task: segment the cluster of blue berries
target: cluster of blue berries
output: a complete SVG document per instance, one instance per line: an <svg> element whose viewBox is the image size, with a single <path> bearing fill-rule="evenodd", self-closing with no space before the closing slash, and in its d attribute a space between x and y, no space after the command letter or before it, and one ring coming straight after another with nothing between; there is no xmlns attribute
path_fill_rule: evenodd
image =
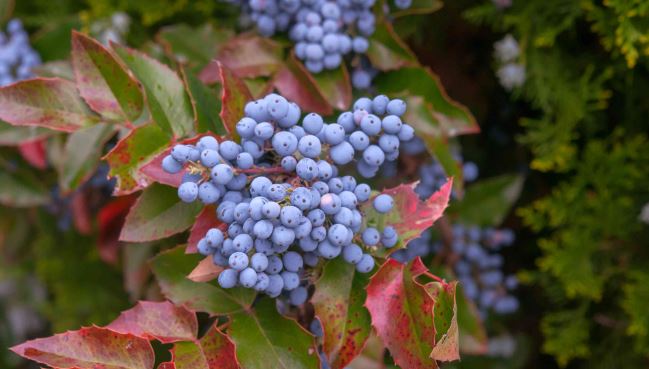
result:
<svg viewBox="0 0 649 369"><path fill-rule="evenodd" d="M0 32L0 86L4 86L33 76L32 69L42 63L39 55L31 46L29 42L29 36L23 28L21 21L17 19L13 19L8 22L6 33Z"/></svg>
<svg viewBox="0 0 649 369"><path fill-rule="evenodd" d="M275 93L245 105L245 116L235 126L241 139L239 143L229 140L218 142L214 137L204 136L194 145L176 145L162 161L163 169L171 174L185 171L177 193L181 200L187 202L199 200L206 204L217 204L217 217L224 223L224 227L210 229L198 244L198 252L212 256L215 264L225 267L218 277L219 284L225 289L240 285L276 297L285 290L292 304L299 305L308 298L305 267L315 267L321 258L332 259L341 256L363 274L374 269L374 260L368 252L377 247L392 247L398 243L398 234L392 226L386 226L380 230L365 223L359 205L370 200L378 213L388 213L393 207L393 198L384 194L372 197L370 185L358 182L352 175L340 176L338 167L355 163L359 173L366 178L374 176L384 161L397 159L401 141L412 140L414 130L400 120L407 106L402 100L378 96L374 99L362 98L355 102L353 111L342 112L335 123L325 123L322 117L314 113L307 114L300 122L301 110L297 105Z"/></svg>
<svg viewBox="0 0 649 369"><path fill-rule="evenodd" d="M369 44L368 39L375 31L376 18L372 10L375 0L244 0L242 5L243 11L255 23L260 34L267 37L271 37L277 32L288 32L290 38L295 44L294 50L297 57L304 61L307 69L313 73L318 73L326 69L334 69L341 65L344 56L350 53L363 54L367 51ZM395 7L405 9L411 6L412 0L395 0ZM363 82L362 76L353 79Z"/></svg>

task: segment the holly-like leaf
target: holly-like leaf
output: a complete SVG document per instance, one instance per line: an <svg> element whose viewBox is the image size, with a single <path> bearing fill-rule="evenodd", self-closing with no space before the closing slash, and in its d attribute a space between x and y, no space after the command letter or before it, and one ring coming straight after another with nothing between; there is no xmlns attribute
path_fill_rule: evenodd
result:
<svg viewBox="0 0 649 369"><path fill-rule="evenodd" d="M163 45L168 56L172 59L187 66L194 72L208 64L216 55L221 46L228 40L232 38L233 34L232 30L224 28L214 28L211 24L207 23L203 25L195 28L182 24L163 27L157 36L158 42Z"/></svg>
<svg viewBox="0 0 649 369"><path fill-rule="evenodd" d="M437 76L432 73L427 67L409 67L386 73L381 74L373 81L379 91L390 96L402 96L408 103L405 119L408 122L412 121L419 135L430 135L434 137L452 137L465 134L474 134L479 132L479 127L468 109L450 98L447 94ZM432 153L432 148L428 148Z"/></svg>
<svg viewBox="0 0 649 369"><path fill-rule="evenodd" d="M222 87L221 108L220 116L226 130L233 139L237 140L239 137L235 127L238 122L244 115L244 108L246 103L253 99L248 89L241 79L238 78L230 69L219 62L216 62L219 68Z"/></svg>
<svg viewBox="0 0 649 369"><path fill-rule="evenodd" d="M136 50L113 43L112 47L121 59L130 69L144 88L146 99L152 118L165 132L177 138L185 137L192 134L194 127L194 118L192 106L188 94L182 81L177 74L164 64Z"/></svg>
<svg viewBox="0 0 649 369"><path fill-rule="evenodd" d="M0 170L0 204L13 207L29 207L47 204L50 200L50 195L49 191L43 182L34 177L30 172L21 170L17 172L12 173L5 170Z"/></svg>
<svg viewBox="0 0 649 369"><path fill-rule="evenodd" d="M274 84L280 94L289 100L294 101L303 111L310 112L314 112L323 115L329 115L333 113L333 109L318 86L313 76L309 73L301 62L297 60L293 53L285 61L285 66L278 71L274 79Z"/></svg>
<svg viewBox="0 0 649 369"><path fill-rule="evenodd" d="M123 138L116 145L104 158L110 166L109 176L117 178L114 195L124 195L132 193L148 186L151 182L144 174L140 172L141 167L151 160L157 154L168 148L170 141L166 133L162 131L159 126L154 123L150 123L136 127Z"/></svg>
<svg viewBox="0 0 649 369"><path fill-rule="evenodd" d="M63 154L64 158L59 179L59 184L63 191L67 191L74 190L87 180L95 171L99 163L103 148L105 144L115 133L114 126L104 123L100 123L89 127L83 128L70 134L66 143Z"/></svg>
<svg viewBox="0 0 649 369"><path fill-rule="evenodd" d="M343 64L339 68L332 70L327 70L313 76L319 88L323 95L330 105L339 110L345 110L350 107L352 98L352 91L350 79L347 69Z"/></svg>
<svg viewBox="0 0 649 369"><path fill-rule="evenodd" d="M188 253L197 253L197 244L205 235L210 228L217 227L225 231L226 224L222 222L216 217L216 211L214 206L206 206L197 217L190 231L190 235L188 241L188 245L186 251Z"/></svg>
<svg viewBox="0 0 649 369"><path fill-rule="evenodd" d="M155 184L146 189L138 199L128 214L120 236L120 241L131 242L144 242L162 239L181 232L190 228L201 209L201 203L195 202L190 204L182 202L178 199L177 190L171 187Z"/></svg>
<svg viewBox="0 0 649 369"><path fill-rule="evenodd" d="M141 115L143 106L143 98L142 93L136 81L128 74L126 70L103 45L91 38L75 31L72 35L72 48L71 57L78 89L82 97L92 109L107 119L123 121L134 121Z"/></svg>
<svg viewBox="0 0 649 369"><path fill-rule="evenodd" d="M341 369L347 366L362 350L371 332L371 323L369 313L363 305L366 297L365 288L368 278L363 274L356 272L354 265L347 263L341 257L329 261L325 264L322 275L315 285L315 293L311 300L314 306L316 315L322 324L324 332L324 343L323 348L332 369Z"/></svg>
<svg viewBox="0 0 649 369"><path fill-rule="evenodd" d="M463 201L453 205L448 211L458 215L459 219L467 224L473 224L483 226L499 226L502 222L518 199L524 183L524 177L521 175L505 175L481 180L470 186L466 191Z"/></svg>
<svg viewBox="0 0 649 369"><path fill-rule="evenodd" d="M264 298L257 303L253 309L239 312L232 314L230 326L228 332L235 345L237 359L242 367L248 369L266 369L270 367L280 369L320 369L320 361L315 343L314 338L295 321L281 316L277 311L274 301L268 298Z"/></svg>
<svg viewBox="0 0 649 369"><path fill-rule="evenodd" d="M375 32L370 40L368 49L366 54L371 62L372 66L382 71L394 70L408 66L414 66L418 65L416 56L394 31L392 25L386 21L382 21L377 24Z"/></svg>
<svg viewBox="0 0 649 369"><path fill-rule="evenodd" d="M177 369L238 369L239 367L235 355L235 349L232 341L215 326L212 326L208 332L197 342L181 342L175 344L173 350L174 362Z"/></svg>
<svg viewBox="0 0 649 369"><path fill-rule="evenodd" d="M402 184L396 187L385 190L381 193L392 196L394 205L391 211L385 214L378 213L373 206L373 199L378 193L360 207L365 216L366 223L381 230L388 224L395 228L399 236L399 243L386 251L382 248L375 253L382 257L384 252L391 253L405 246L411 240L418 237L423 231L432 226L435 221L441 217L449 202L453 180L450 178L443 186L427 200L421 201L418 195L414 192L417 182L409 184Z"/></svg>
<svg viewBox="0 0 649 369"><path fill-rule="evenodd" d="M431 354L431 358L438 361L450 361L459 360L459 335L457 317L456 292L457 282L443 283L433 281L425 285L425 288L433 299L434 303L433 311L435 324L436 334L435 346Z"/></svg>
<svg viewBox="0 0 649 369"><path fill-rule="evenodd" d="M208 256L199 262L199 263L191 272L187 277L190 280L197 282L208 282L216 279L221 272L224 268L214 263L212 256Z"/></svg>
<svg viewBox="0 0 649 369"><path fill-rule="evenodd" d="M184 307L176 306L167 301L159 302L139 301L135 307L121 313L119 317L106 327L117 332L124 334L131 334L135 336L149 340L155 339L164 343L168 343L180 341L190 341L196 338L198 331L198 325L195 313L191 312Z"/></svg>
<svg viewBox="0 0 649 369"><path fill-rule="evenodd" d="M40 78L21 81L2 88L0 88L0 119L10 124L18 126L38 126L66 132L72 132L82 127L91 125L97 122L98 118L89 110L81 98L74 83L66 80L55 78L48 79Z"/></svg>
<svg viewBox="0 0 649 369"><path fill-rule="evenodd" d="M182 69L183 80L187 87L196 118L196 125L195 129L197 133L213 132L223 136L226 132L219 115L221 107L221 102L217 95L216 91L212 88L207 86L192 74Z"/></svg>
<svg viewBox="0 0 649 369"><path fill-rule="evenodd" d="M434 301L424 286L414 279L425 272L425 268L418 257L414 262L408 265L401 264L394 260L388 259L371 279L367 289L367 295L366 306L370 312L372 323L378 335L393 357L395 362L399 367L413 369L429 369L438 367L436 362L430 356L435 346L436 330L433 311Z"/></svg>
<svg viewBox="0 0 649 369"><path fill-rule="evenodd" d="M176 305L184 305L192 310L206 312L217 315L229 314L248 309L252 303L256 294L254 290L245 288L237 288L226 290L210 283L199 283L188 280L187 276L203 257L196 254L188 255L183 252L186 246L182 245L159 254L150 262L163 294Z"/></svg>
<svg viewBox="0 0 649 369"><path fill-rule="evenodd" d="M29 142L37 140L47 136L55 132L46 128L31 126L13 126L7 123L0 121L0 146L16 146L23 142Z"/></svg>
<svg viewBox="0 0 649 369"><path fill-rule="evenodd" d="M18 149L22 157L26 161L32 166L38 169L43 170L47 167L47 157L45 145L47 141L44 139L39 139L30 141L23 142L18 145Z"/></svg>
<svg viewBox="0 0 649 369"><path fill-rule="evenodd" d="M346 367L349 369L386 369L386 366L384 362L385 348L376 333L372 332L359 356L358 356Z"/></svg>
<svg viewBox="0 0 649 369"><path fill-rule="evenodd" d="M268 38L259 36L253 33L247 33L231 39L223 45L218 54L218 60L240 78L252 78L272 75L283 65L283 49L278 43ZM204 70L201 75L213 74L213 71L209 71ZM206 67L209 68L215 68L214 63Z"/></svg>
<svg viewBox="0 0 649 369"><path fill-rule="evenodd" d="M128 334L121 334L106 328L102 328L93 326L48 337L29 341L11 348L13 352L24 357L55 368L85 368L120 369L153 369L154 361L154 352L148 340Z"/></svg>

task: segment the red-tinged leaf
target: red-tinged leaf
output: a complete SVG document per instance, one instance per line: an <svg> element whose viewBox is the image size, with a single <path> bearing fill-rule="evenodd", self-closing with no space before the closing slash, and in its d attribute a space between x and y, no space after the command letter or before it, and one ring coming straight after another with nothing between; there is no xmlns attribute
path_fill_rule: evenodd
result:
<svg viewBox="0 0 649 369"><path fill-rule="evenodd" d="M190 280L197 282L206 282L211 281L216 279L220 273L224 268L213 263L213 259L210 255L201 260L198 264L187 277Z"/></svg>
<svg viewBox="0 0 649 369"><path fill-rule="evenodd" d="M376 333L373 332L368 339L364 348L360 355L355 358L347 367L349 369L385 369L386 367L384 360L385 348Z"/></svg>
<svg viewBox="0 0 649 369"><path fill-rule="evenodd" d="M170 141L167 135L154 123L150 123L136 127L126 136L119 141L116 145L104 158L110 166L109 176L117 178L114 195L126 195L142 189L148 186L151 182L149 178L140 172L140 168L148 162L156 155L169 147Z"/></svg>
<svg viewBox="0 0 649 369"><path fill-rule="evenodd" d="M218 60L240 78L253 78L263 76L271 76L280 68L283 63L283 49L278 43L268 38L259 36L253 33L247 33L231 39L221 47L217 57ZM214 73L209 71L204 70L201 75L204 73L208 75ZM213 65L208 65L207 68L213 68Z"/></svg>
<svg viewBox="0 0 649 369"><path fill-rule="evenodd" d="M253 99L248 89L241 79L238 78L230 69L219 62L217 62L219 70L222 87L221 106L220 116L226 130L233 139L237 140L239 137L235 127L238 122L244 115L244 108L246 103Z"/></svg>
<svg viewBox="0 0 649 369"><path fill-rule="evenodd" d="M418 369L429 369L438 367L436 362L430 356L435 344L436 329L433 313L434 300L427 292L425 288L414 280L417 275L413 270L412 265L403 265L392 259L388 259L371 279L367 289L367 295L366 306L370 312L372 323L378 335L391 354L396 364L401 368ZM417 259L413 264L422 263Z"/></svg>
<svg viewBox="0 0 649 369"><path fill-rule="evenodd" d="M440 361L452 361L460 359L459 350L459 335L457 318L456 291L457 282L453 282L445 284L436 281L428 283L424 286L434 301L433 313L435 322L436 336L436 342L430 357L435 360Z"/></svg>
<svg viewBox="0 0 649 369"><path fill-rule="evenodd" d="M47 161L45 143L45 139L37 139L39 140L28 141L20 143L18 146L19 151L21 155L29 164L38 169L44 170L47 166Z"/></svg>
<svg viewBox="0 0 649 369"><path fill-rule="evenodd" d="M377 24L376 29L370 40L368 50L366 54L371 62L372 66L382 71L394 70L409 66L418 66L417 57L395 32L391 24L386 21L382 21Z"/></svg>
<svg viewBox="0 0 649 369"><path fill-rule="evenodd" d="M349 74L345 66L341 65L338 69L324 71L313 76L319 88L323 95L330 105L339 110L345 110L350 107L352 98L352 89Z"/></svg>
<svg viewBox="0 0 649 369"><path fill-rule="evenodd" d="M124 334L131 334L135 336L149 340L154 339L161 341L163 343L168 343L180 341L190 341L196 338L198 331L198 325L196 315L183 307L178 307L167 301L159 302L139 301L135 307L121 313L119 317L106 327L117 332Z"/></svg>
<svg viewBox="0 0 649 369"><path fill-rule="evenodd" d="M191 227L202 206L198 201L190 204L179 201L176 188L155 184L145 190L130 210L120 235L120 240L128 242L144 242L162 239L181 232Z"/></svg>
<svg viewBox="0 0 649 369"><path fill-rule="evenodd" d="M83 128L76 131L69 135L64 148L62 161L59 176L59 184L63 192L74 190L84 183L92 176L98 167L104 145L114 136L115 132L114 126L106 123L100 123L92 126Z"/></svg>
<svg viewBox="0 0 649 369"><path fill-rule="evenodd" d="M71 206L72 218L75 229L81 234L88 235L92 233L92 224L93 218L89 206L87 197L88 193L84 191L76 192L71 195Z"/></svg>
<svg viewBox="0 0 649 369"><path fill-rule="evenodd" d="M365 288L367 284L367 277L355 271L354 265L347 263L339 257L326 263L321 277L315 284L315 293L311 300L314 306L316 315L322 324L324 332L324 341L323 348L332 369L341 369L347 366L362 351L371 331L371 323L369 313L363 305L366 297Z"/></svg>
<svg viewBox="0 0 649 369"><path fill-rule="evenodd" d="M162 363L159 364L158 369L177 369L176 365L172 362L164 362Z"/></svg>
<svg viewBox="0 0 649 369"><path fill-rule="evenodd" d="M313 336L306 331L296 321L281 316L277 311L274 300L264 298L257 302L254 309L238 312L231 315L231 322L228 332L230 337L235 344L237 360L243 368L250 369L320 369L320 361Z"/></svg>
<svg viewBox="0 0 649 369"><path fill-rule="evenodd" d="M185 245L181 245L173 249L160 253L151 262L151 266L162 292L166 297L177 305L184 305L193 310L206 312L217 315L229 314L248 309L256 296L255 290L244 288L236 288L225 290L213 284L193 282L186 277L198 263L202 259L202 255L190 255L184 254Z"/></svg>
<svg viewBox="0 0 649 369"><path fill-rule="evenodd" d="M112 43L112 48L133 73L144 88L146 99L152 118L165 133L176 138L180 138L191 135L194 131L194 122L195 118L189 96L181 79L175 72L165 65L139 51L122 46L118 44Z"/></svg>
<svg viewBox="0 0 649 369"><path fill-rule="evenodd" d="M197 244L205 235L209 229L217 227L225 231L226 224L217 219L215 208L214 206L206 206L197 217L190 231L186 253L197 253Z"/></svg>
<svg viewBox="0 0 649 369"><path fill-rule="evenodd" d="M72 47L71 58L78 89L81 95L92 109L107 119L119 121L135 121L142 112L144 100L137 82L128 74L126 70L104 46L95 40L73 30L72 37Z"/></svg>
<svg viewBox="0 0 649 369"><path fill-rule="evenodd" d="M402 184L396 187L381 192L392 196L394 203L393 209L386 214L377 213L372 204L374 196L361 206L361 210L365 215L366 223L382 230L384 226L389 224L397 230L399 237L399 243L386 251L382 248L376 251L377 255L384 256L384 252L391 253L405 246L411 240L418 237L423 231L432 226L435 221L441 217L449 202L453 180L449 178L446 184L438 191L425 201L421 201L418 195L414 192L417 182L409 184Z"/></svg>
<svg viewBox="0 0 649 369"><path fill-rule="evenodd" d="M119 197L112 200L100 209L98 216L99 230L97 245L99 249L99 254L102 260L108 263L113 264L118 261L119 241L119 235L129 210L136 200L136 196L129 196Z"/></svg>
<svg viewBox="0 0 649 369"><path fill-rule="evenodd" d="M148 340L127 334L121 334L106 328L94 327L88 327L75 331L70 331L45 338L29 341L11 348L13 352L24 357L55 368L106 369L153 369L154 361L154 352Z"/></svg>
<svg viewBox="0 0 649 369"><path fill-rule="evenodd" d="M177 369L235 369L239 368L235 355L234 345L227 336L217 329L216 326L212 326L208 332L197 342L182 342L175 344L173 350L174 362Z"/></svg>
<svg viewBox="0 0 649 369"><path fill-rule="evenodd" d="M307 71L302 63L301 64L292 53L286 60L284 66L276 74L274 80L275 86L282 96L296 103L303 111L314 112L323 115L329 115L333 113L333 109L321 91L312 75Z"/></svg>
<svg viewBox="0 0 649 369"><path fill-rule="evenodd" d="M72 132L82 127L94 124L99 120L86 106L79 94L74 83L66 80L55 78L48 79L43 78L20 81L0 89L0 119L10 124L18 126L38 126L66 132Z"/></svg>

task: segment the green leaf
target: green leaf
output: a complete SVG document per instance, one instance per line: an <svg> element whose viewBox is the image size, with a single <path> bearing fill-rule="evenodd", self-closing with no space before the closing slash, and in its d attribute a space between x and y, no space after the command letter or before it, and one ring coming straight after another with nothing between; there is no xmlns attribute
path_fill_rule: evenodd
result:
<svg viewBox="0 0 649 369"><path fill-rule="evenodd" d="M72 132L82 127L94 124L98 121L97 117L90 112L81 98L74 83L66 80L54 78L50 79L39 78L21 81L0 89L0 119L10 124L18 126L38 126L66 132Z"/></svg>
<svg viewBox="0 0 649 369"><path fill-rule="evenodd" d="M45 338L29 341L11 348L11 350L19 355L49 366L60 368L95 368L118 369L152 369L154 364L154 352L148 340L129 335L119 334L109 329L92 326L75 331L70 331Z"/></svg>
<svg viewBox="0 0 649 369"><path fill-rule="evenodd" d="M5 122L0 122L0 145L7 146L15 146L23 142L33 141L51 134L54 132L46 128L31 126L13 126Z"/></svg>
<svg viewBox="0 0 649 369"><path fill-rule="evenodd" d="M411 119L422 122L419 126L421 132L439 137L452 137L460 135L479 133L479 128L475 120L467 108L451 99L447 94L437 76L432 73L427 67L409 67L386 73L380 74L375 80L375 84L379 92L392 96L401 96L407 99L410 108L406 111L406 122ZM427 131L422 131L424 122L431 126Z"/></svg>
<svg viewBox="0 0 649 369"><path fill-rule="evenodd" d="M177 74L164 64L138 51L116 44L111 44L114 50L133 73L144 88L150 112L153 119L164 131L176 138L192 135L194 126L194 118L193 111L189 96L182 81Z"/></svg>
<svg viewBox="0 0 649 369"><path fill-rule="evenodd" d="M141 115L143 107L143 97L137 82L128 74L126 70L105 47L95 40L78 32L72 32L72 51L71 56L78 89L86 102L93 110L110 120L127 121L134 121Z"/></svg>
<svg viewBox="0 0 649 369"><path fill-rule="evenodd" d="M120 235L120 240L127 242L146 242L166 238L190 228L201 209L202 204L196 202L189 204L180 201L177 194L177 189L159 184L153 184L145 190L133 206L127 216Z"/></svg>
<svg viewBox="0 0 649 369"><path fill-rule="evenodd" d="M31 43L34 48L39 54L42 60L63 60L68 58L70 54L70 35L73 29L80 29L83 25L77 16L73 15L62 19L53 20L49 22L31 39Z"/></svg>
<svg viewBox="0 0 649 369"><path fill-rule="evenodd" d="M232 38L233 33L230 29L220 28L214 28L211 24L207 23L198 27L191 27L185 24L181 24L163 27L157 36L157 40L164 46L167 53L171 58L185 65L186 64L191 71L195 72L209 63L216 56L219 49L226 41Z"/></svg>
<svg viewBox="0 0 649 369"><path fill-rule="evenodd" d="M361 205L361 211L364 215L365 224L378 228L381 232L386 224L393 226L399 235L399 243L390 249L380 248L374 252L375 255L384 256L404 247L411 240L418 237L423 231L432 226L435 221L441 217L449 202L453 179L450 179L442 188L425 201L421 201L419 197L414 191L416 183L404 184L383 191L382 194L389 194L393 199L394 205L392 210L386 214L377 213L372 204L373 199L378 193L369 200Z"/></svg>
<svg viewBox="0 0 649 369"><path fill-rule="evenodd" d="M352 89L349 75L346 66L342 65L338 68L333 70L327 70L317 74L313 75L315 81L323 95L330 105L339 110L345 110L350 108L352 97Z"/></svg>
<svg viewBox="0 0 649 369"><path fill-rule="evenodd" d="M519 197L525 178L521 175L504 175L479 181L467 188L463 201L454 203L448 211L457 215L460 220L466 224L471 224L483 226L499 226L507 215Z"/></svg>
<svg viewBox="0 0 649 369"><path fill-rule="evenodd" d="M71 62L67 60L59 60L55 61L46 62L32 69L33 73L40 77L53 78L60 78L72 81L76 80L75 79L74 72L72 68Z"/></svg>
<svg viewBox="0 0 649 369"><path fill-rule="evenodd" d="M313 337L293 320L285 318L278 313L274 301L269 298L262 298L251 310L241 311L231 315L231 323L228 332L235 345L237 358L242 367L248 369L266 369L270 367L277 369L320 369L320 361Z"/></svg>
<svg viewBox="0 0 649 369"><path fill-rule="evenodd" d="M34 177L27 171L12 173L3 169L0 172L0 203L7 206L18 207L30 207L47 204L50 200L50 195L48 190L45 186L43 182Z"/></svg>
<svg viewBox="0 0 649 369"><path fill-rule="evenodd" d="M176 305L184 305L192 310L206 312L216 315L230 314L248 309L256 296L255 290L243 288L237 288L226 290L210 283L194 282L186 278L203 257L197 254L185 254L185 246L181 245L173 249L162 252L151 260L151 266L163 294Z"/></svg>
<svg viewBox="0 0 649 369"><path fill-rule="evenodd" d="M63 191L74 190L93 174L99 163L103 148L107 141L114 135L115 131L114 126L104 123L100 123L89 127L81 129L69 135L64 150L64 158L59 179L59 183Z"/></svg>
<svg viewBox="0 0 649 369"><path fill-rule="evenodd" d="M371 37L366 55L370 59L372 66L382 71L394 70L408 66L417 66L418 62L416 56L400 38L396 34L391 24L386 21L382 21L377 24L375 33Z"/></svg>
<svg viewBox="0 0 649 369"><path fill-rule="evenodd" d="M347 263L340 257L327 262L324 267L322 275L315 285L315 293L311 300L314 306L316 315L322 324L324 332L324 343L323 348L332 369L341 369L345 367L361 352L371 332L371 323L369 313L363 305L366 298L365 287L368 281L367 275L356 272L354 265Z"/></svg>
<svg viewBox="0 0 649 369"><path fill-rule="evenodd" d="M459 293L456 293L457 313L457 318L459 327L460 343L460 349L462 353L477 355L481 355L486 353L488 348L487 343L487 335L484 326L481 321L477 308L471 300L467 299L460 285Z"/></svg>
<svg viewBox="0 0 649 369"><path fill-rule="evenodd" d="M459 348L459 335L456 296L456 290L457 282L452 282L447 284L434 281L425 285L425 288L434 300L433 312L436 332L435 345L431 354L431 358L438 361L452 361L460 359Z"/></svg>
<svg viewBox="0 0 649 369"><path fill-rule="evenodd" d="M167 148L170 142L169 137L154 123L149 123L135 128L124 137L117 144L104 158L110 166L109 176L118 178L114 192L117 195L122 195L129 194L148 186L150 182L146 176L139 171L145 164Z"/></svg>
<svg viewBox="0 0 649 369"><path fill-rule="evenodd" d="M197 133L211 132L224 136L226 132L218 112L221 110L221 102L215 90L211 87L207 86L190 72L183 70L182 71L184 83L186 84L197 120L195 129Z"/></svg>
<svg viewBox="0 0 649 369"><path fill-rule="evenodd" d="M220 77L222 85L221 108L220 116L224 125L225 129L235 141L240 139L235 127L237 123L244 115L244 108L246 103L252 100L251 94L242 80L235 76L230 69L218 62Z"/></svg>

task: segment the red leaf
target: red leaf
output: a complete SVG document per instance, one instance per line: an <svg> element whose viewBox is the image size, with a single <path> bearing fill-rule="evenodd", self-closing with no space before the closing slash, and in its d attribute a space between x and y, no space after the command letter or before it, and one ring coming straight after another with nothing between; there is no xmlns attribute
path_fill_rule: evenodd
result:
<svg viewBox="0 0 649 369"><path fill-rule="evenodd" d="M219 68L220 78L222 85L222 103L220 115L226 130L233 139L238 140L239 137L235 127L238 122L244 115L244 108L246 103L252 100L252 96L243 81L236 77L230 69L217 61L217 64Z"/></svg>
<svg viewBox="0 0 649 369"><path fill-rule="evenodd" d="M283 68L278 71L275 77L274 82L276 88L283 96L299 105L304 111L317 113L323 115L329 115L333 113L333 109L321 91L312 75L307 71L302 63L297 60L292 53L287 59Z"/></svg>
<svg viewBox="0 0 649 369"><path fill-rule="evenodd" d="M98 215L99 231L98 245L100 257L107 263L113 263L117 262L119 246L119 235L127 214L137 197L132 195L130 196L119 197L114 199L101 208Z"/></svg>
<svg viewBox="0 0 649 369"><path fill-rule="evenodd" d="M214 325L200 341L200 345L203 351L206 360L210 369L236 369L240 367L235 356L235 346L228 336L223 333Z"/></svg>
<svg viewBox="0 0 649 369"><path fill-rule="evenodd" d="M57 78L36 78L22 81L0 88L0 119L10 124L20 126L40 126L66 132L73 132L79 128L93 124L98 121L97 117L90 112L80 97L74 82Z"/></svg>
<svg viewBox="0 0 649 369"><path fill-rule="evenodd" d="M438 368L437 364L430 356L435 345L436 328L433 313L434 300L422 285L413 280L423 271L420 259L416 259L410 267L389 258L372 278L367 288L367 295L366 306L370 312L372 323L378 335L389 350L398 366L411 369Z"/></svg>
<svg viewBox="0 0 649 369"><path fill-rule="evenodd" d="M47 140L43 138L31 141L26 141L19 144L18 148L20 153L25 160L34 167L42 170L47 167L47 160L45 144Z"/></svg>
<svg viewBox="0 0 649 369"><path fill-rule="evenodd" d="M436 220L440 218L448 205L452 188L453 181L450 177L446 184L438 191L425 201L421 201L418 195L414 192L417 182L406 184L402 184L396 187L385 190L381 193L393 196L394 205L393 209L387 214L381 214L375 211L372 204L372 198L361 206L361 211L366 215L367 223L382 229L383 225L391 225L396 229L399 235L399 241L398 245L384 251L390 253L404 247L409 241L420 236L422 232L432 226ZM374 254L381 256L380 253L383 249L381 249Z"/></svg>
<svg viewBox="0 0 649 369"><path fill-rule="evenodd" d="M72 199L71 206L73 221L76 229L80 234L89 235L92 231L92 214L91 216L87 197L87 193L83 191L72 194Z"/></svg>
<svg viewBox="0 0 649 369"><path fill-rule="evenodd" d="M122 312L118 318L106 327L117 332L124 334L131 334L135 336L149 340L156 339L164 343L168 343L180 341L190 341L195 339L198 329L198 325L196 315L183 307L178 307L167 301L161 302L156 302L140 301L136 306L126 311Z"/></svg>
<svg viewBox="0 0 649 369"><path fill-rule="evenodd" d="M168 148L160 152L156 155L139 169L140 174L142 174L152 181L174 187L178 187L182 182L182 178L185 172L184 170L174 174L167 173L162 168L162 160L168 155L169 155L175 143L171 143ZM208 135L215 137L219 142L223 140L222 137L211 134L202 134L176 143L181 144L194 144L202 137Z"/></svg>
<svg viewBox="0 0 649 369"><path fill-rule="evenodd" d="M197 282L207 282L213 280L223 271L223 267L214 264L212 256L208 256L201 260L198 264L187 277L190 280Z"/></svg>
<svg viewBox="0 0 649 369"><path fill-rule="evenodd" d="M272 75L283 63L283 54L281 45L267 38L259 36L255 34L249 33L231 39L219 49L217 60L228 68L236 75L240 78L251 78ZM208 76L216 74L208 69L218 68L219 67L211 62L201 73L200 78L204 75Z"/></svg>
<svg viewBox="0 0 649 369"><path fill-rule="evenodd" d="M217 219L215 208L212 206L206 206L197 217L195 222L190 231L186 253L197 253L197 244L205 235L209 229L216 227L224 231L225 231L227 225Z"/></svg>
<svg viewBox="0 0 649 369"><path fill-rule="evenodd" d="M29 341L11 348L13 352L24 357L56 368L127 369L152 369L154 364L154 352L148 340L128 334L121 334L109 329L93 326L48 337Z"/></svg>

